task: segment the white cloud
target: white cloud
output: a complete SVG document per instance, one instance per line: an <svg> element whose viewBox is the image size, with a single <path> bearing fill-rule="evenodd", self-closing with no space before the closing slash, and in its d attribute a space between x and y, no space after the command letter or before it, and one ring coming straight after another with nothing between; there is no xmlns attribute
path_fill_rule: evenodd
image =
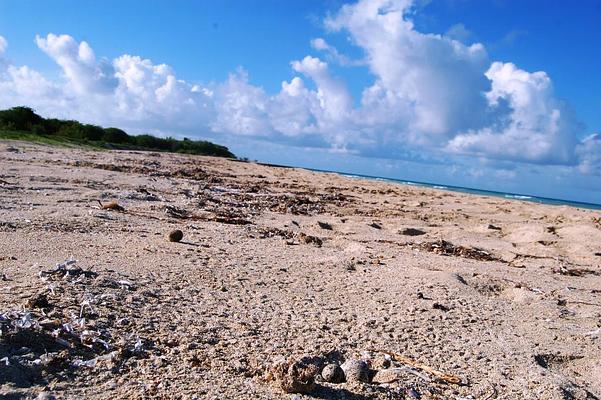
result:
<svg viewBox="0 0 601 400"><path fill-rule="evenodd" d="M386 93L386 99L394 98L397 107L412 109L408 122L408 139L415 143L433 143L452 136L456 131L483 126L480 117L486 107L486 100L482 94L490 85L484 74L488 66L487 53L481 43L468 46L444 36L418 33L406 15L413 4L409 0L361 0L355 4L343 6L339 13L327 20L327 26L336 31L344 30L349 33L351 41L364 50L369 68L376 78L376 90Z"/></svg>
<svg viewBox="0 0 601 400"><path fill-rule="evenodd" d="M521 161L557 164L571 164L574 160L574 149L577 141L575 134L579 129L579 125L568 107L553 96L551 80L544 72L527 73L510 63L494 62L486 73L492 84L492 88L486 95L490 106L494 109L506 109L507 113L499 113L503 117L494 125L475 131L459 134L448 143L448 150L460 153L473 153L496 158L512 159Z"/></svg>
<svg viewBox="0 0 601 400"><path fill-rule="evenodd" d="M326 63L317 58L306 56L302 61L293 61L291 64L294 71L301 73L312 79L317 86L317 96L323 116L320 121L324 123L341 122L347 118L352 106L352 99L343 82L332 77Z"/></svg>
<svg viewBox="0 0 601 400"><path fill-rule="evenodd" d="M268 104L268 98L262 89L249 84L247 72L240 70L235 74L231 74L227 81L217 87L215 91L215 103L216 119L211 124L212 129L217 132L225 132L237 134L256 136L268 136L272 131L267 119L266 111Z"/></svg>
<svg viewBox="0 0 601 400"><path fill-rule="evenodd" d="M58 35L50 34L45 38L36 35L36 45L55 61L62 69L70 87L79 94L92 94L109 92L115 88L117 84L114 74L114 70L108 61L103 59L97 62L93 51L85 41L78 43L69 35Z"/></svg>
<svg viewBox="0 0 601 400"><path fill-rule="evenodd" d="M64 95L60 87L49 81L38 72L26 66L17 67L10 65L4 73L0 73L0 108L4 109L9 107L21 105L32 105L40 99L52 99L52 101L44 100L45 104L45 111L47 115L60 116L65 116L65 109L69 109L71 102Z"/></svg>
<svg viewBox="0 0 601 400"><path fill-rule="evenodd" d="M289 82L282 82L282 87L280 93L273 98L270 104L268 113L274 130L288 137L300 137L301 135L314 134L318 133L317 121L315 115L320 106L319 101L315 93L306 88L304 81L299 77L295 77Z"/></svg>
<svg viewBox="0 0 601 400"><path fill-rule="evenodd" d="M0 55L2 55L6 50L8 46L8 42L7 41L4 37L0 35Z"/></svg>
<svg viewBox="0 0 601 400"><path fill-rule="evenodd" d="M78 42L70 36L50 34L43 38L37 35L36 44L60 66L65 80L57 82L51 81L30 67L9 65L4 73L0 75L0 104L3 108L19 105L30 105L42 114L64 118L73 118L88 122L156 132L191 131L196 128L208 129L208 121L214 114L209 88L189 84L176 78L172 69L166 64L154 64L149 60L137 56L123 55L113 60L97 59L91 47L85 42Z"/></svg>

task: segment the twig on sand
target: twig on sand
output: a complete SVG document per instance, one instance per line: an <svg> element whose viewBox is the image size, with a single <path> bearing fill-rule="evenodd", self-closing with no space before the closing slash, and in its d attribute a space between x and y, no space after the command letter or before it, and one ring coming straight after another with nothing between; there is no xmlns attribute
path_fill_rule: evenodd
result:
<svg viewBox="0 0 601 400"><path fill-rule="evenodd" d="M369 351L378 352L389 355L393 360L415 368L430 374L434 376L437 380L445 383L456 384L461 384L462 380L457 376L441 372L402 355L392 352L385 350L369 349Z"/></svg>
<svg viewBox="0 0 601 400"><path fill-rule="evenodd" d="M106 210L111 210L123 212L126 209L120 205L115 201L112 201L108 203L102 204L103 203L99 201L101 200L97 200L100 205L100 208Z"/></svg>

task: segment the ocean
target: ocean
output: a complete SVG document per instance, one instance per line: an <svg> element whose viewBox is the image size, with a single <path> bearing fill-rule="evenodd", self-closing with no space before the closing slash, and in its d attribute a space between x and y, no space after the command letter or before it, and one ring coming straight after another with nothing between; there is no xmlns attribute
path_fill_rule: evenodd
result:
<svg viewBox="0 0 601 400"><path fill-rule="evenodd" d="M446 190L456 192L504 198L512 200L520 200L543 204L575 207L588 209L601 210L601 204L574 201L542 197L532 195L501 192L477 189L465 187L447 185L443 185L430 183L379 177L365 175L345 173L333 171L326 171L314 169L311 170L322 172L333 172L348 177L360 179L364 179L381 181L413 186Z"/></svg>

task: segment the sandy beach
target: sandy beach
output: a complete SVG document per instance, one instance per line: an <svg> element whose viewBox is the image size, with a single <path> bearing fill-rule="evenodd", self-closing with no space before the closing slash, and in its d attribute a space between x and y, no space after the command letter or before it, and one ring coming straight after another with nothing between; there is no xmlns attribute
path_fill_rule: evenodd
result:
<svg viewBox="0 0 601 400"><path fill-rule="evenodd" d="M1 140L0 144L0 398L118 399L170 398L229 399L598 399L601 395L601 211L477 196L217 158L131 151L88 151ZM341 364L348 360L362 360L369 369L367 378L338 383L326 382L320 373L325 364ZM296 367L308 372L299 391L286 384ZM172 243L167 235L181 229L184 238Z"/></svg>

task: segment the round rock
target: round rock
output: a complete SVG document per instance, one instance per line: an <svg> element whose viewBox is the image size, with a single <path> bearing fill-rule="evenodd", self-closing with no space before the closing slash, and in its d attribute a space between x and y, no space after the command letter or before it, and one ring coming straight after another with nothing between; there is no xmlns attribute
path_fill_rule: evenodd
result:
<svg viewBox="0 0 601 400"><path fill-rule="evenodd" d="M182 240L183 236L183 232L180 230L173 230L173 231L169 233L168 238L170 242L178 242Z"/></svg>
<svg viewBox="0 0 601 400"><path fill-rule="evenodd" d="M324 381L330 383L340 383L344 382L345 378L345 374L343 370L339 365L335 364L326 364L322 370L321 375Z"/></svg>
<svg viewBox="0 0 601 400"><path fill-rule="evenodd" d="M340 366L344 372L347 381L356 381L368 383L369 381L369 367L367 363L361 360L347 360Z"/></svg>

